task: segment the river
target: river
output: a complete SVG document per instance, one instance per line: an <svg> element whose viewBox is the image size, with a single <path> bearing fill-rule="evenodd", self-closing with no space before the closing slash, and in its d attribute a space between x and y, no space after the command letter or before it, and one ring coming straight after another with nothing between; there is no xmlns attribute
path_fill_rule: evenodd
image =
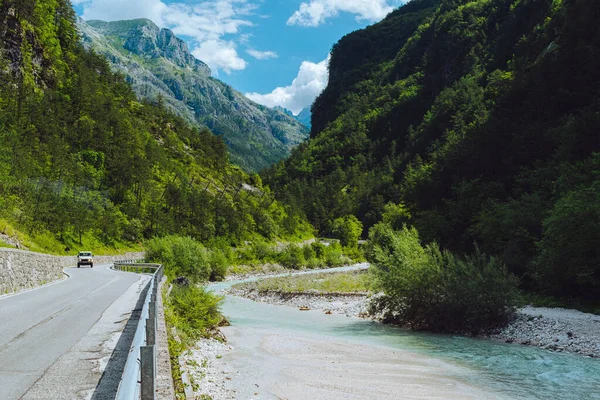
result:
<svg viewBox="0 0 600 400"><path fill-rule="evenodd" d="M240 398L335 399L431 398L550 399L600 399L600 361L578 355L552 352L538 348L459 336L421 333L398 328L367 320L336 315L327 315L318 311L300 311L290 307L270 305L227 295L222 311L233 325L223 330L235 350L223 357L223 361L234 374L228 385L238 391ZM213 284L210 289L219 292L240 281Z"/></svg>

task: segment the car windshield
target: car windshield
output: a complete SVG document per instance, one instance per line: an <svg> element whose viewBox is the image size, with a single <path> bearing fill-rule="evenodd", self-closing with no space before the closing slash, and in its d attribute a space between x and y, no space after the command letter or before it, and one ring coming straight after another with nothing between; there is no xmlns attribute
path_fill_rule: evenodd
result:
<svg viewBox="0 0 600 400"><path fill-rule="evenodd" d="M81 252L80 251L79 256L90 256L93 254L90 252Z"/></svg>

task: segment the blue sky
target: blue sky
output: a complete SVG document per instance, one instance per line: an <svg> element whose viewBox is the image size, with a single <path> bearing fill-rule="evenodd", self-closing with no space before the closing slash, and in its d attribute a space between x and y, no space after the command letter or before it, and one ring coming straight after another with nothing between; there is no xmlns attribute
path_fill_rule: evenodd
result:
<svg viewBox="0 0 600 400"><path fill-rule="evenodd" d="M270 106L280 105L298 113L302 108L309 107L314 99L327 84L327 59L332 45L344 35L378 21L404 0L71 0L79 14L85 19L117 20L139 18L149 18L162 27L172 29L176 34L187 42L193 54L211 67L214 76L228 83L255 101Z"/></svg>

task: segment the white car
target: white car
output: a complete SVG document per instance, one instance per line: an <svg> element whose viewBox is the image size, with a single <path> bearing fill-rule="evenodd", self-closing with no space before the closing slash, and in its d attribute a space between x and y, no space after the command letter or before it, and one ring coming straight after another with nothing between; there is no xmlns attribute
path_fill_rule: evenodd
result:
<svg viewBox="0 0 600 400"><path fill-rule="evenodd" d="M92 252L87 251L83 251L78 253L77 260L77 266L79 269L81 265L89 265L92 269L93 267L93 256Z"/></svg>

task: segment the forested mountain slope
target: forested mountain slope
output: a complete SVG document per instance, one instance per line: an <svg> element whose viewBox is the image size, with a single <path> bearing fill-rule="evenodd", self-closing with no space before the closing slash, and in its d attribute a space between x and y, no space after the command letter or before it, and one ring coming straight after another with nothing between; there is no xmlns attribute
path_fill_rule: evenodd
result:
<svg viewBox="0 0 600 400"><path fill-rule="evenodd" d="M600 102L600 2L588 0L413 0L374 26L345 36L332 50L329 85L312 107L312 139L298 148L289 159L270 169L264 176L280 197L302 210L322 232L330 232L334 218L355 213L368 228L380 219L386 203L403 204L405 220L418 228L422 238L458 252L473 252L475 241L482 251L498 256L520 277L523 287L557 295L599 298L600 290Z"/></svg>
<svg viewBox="0 0 600 400"><path fill-rule="evenodd" d="M124 74L140 98L154 101L160 96L167 106L189 122L206 126L216 134L222 136L230 151L232 162L248 171L257 171L287 157L292 149L308 137L308 129L291 116L284 113L255 103L228 85L212 77L208 66L194 57L189 51L186 44L169 30L157 27L152 21L145 19L112 22L94 21L85 22L79 18L78 25L84 45L107 57L114 71Z"/></svg>
<svg viewBox="0 0 600 400"><path fill-rule="evenodd" d="M144 238L175 233L207 241L220 236L233 243L259 234L266 237L285 236L305 225L295 217L289 217L286 211L262 185L257 175L249 176L229 162L225 143L206 128L195 129L159 104L138 101L132 89L122 76L114 74L104 58L83 48L78 37L74 13L68 0L3 0L0 6L0 223L26 231L47 249L61 252L66 248L106 246L138 242Z"/></svg>

